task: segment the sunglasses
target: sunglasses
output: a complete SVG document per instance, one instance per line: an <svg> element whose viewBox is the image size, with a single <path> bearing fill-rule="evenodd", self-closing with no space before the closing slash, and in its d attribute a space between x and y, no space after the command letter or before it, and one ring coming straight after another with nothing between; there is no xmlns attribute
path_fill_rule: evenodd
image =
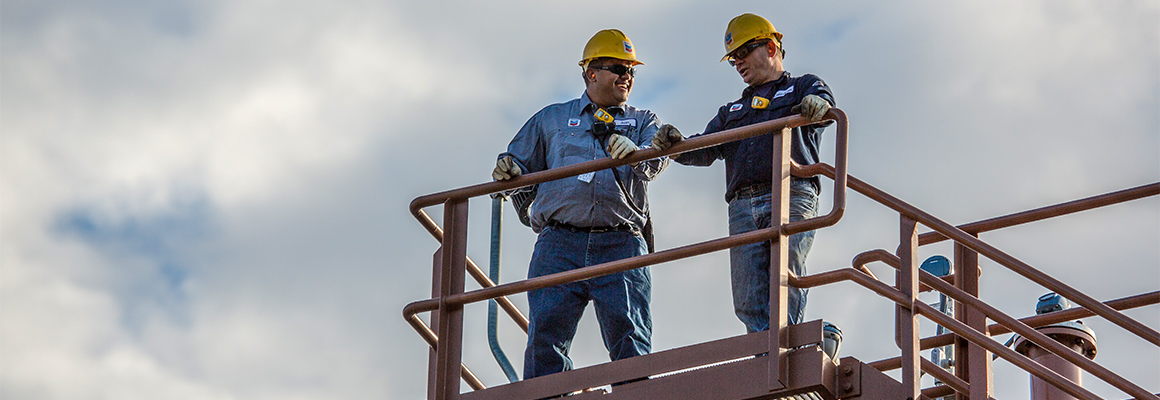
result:
<svg viewBox="0 0 1160 400"><path fill-rule="evenodd" d="M634 67L618 64L611 64L613 65L593 66L588 66L592 69L604 70L612 73L619 76L627 74L631 77L635 77L636 71Z"/></svg>
<svg viewBox="0 0 1160 400"><path fill-rule="evenodd" d="M736 60L743 59L749 55L754 50L760 47L766 46L771 41L765 40L761 41L757 41L743 45L730 54L729 57L728 62L730 66L734 66L736 61Z"/></svg>

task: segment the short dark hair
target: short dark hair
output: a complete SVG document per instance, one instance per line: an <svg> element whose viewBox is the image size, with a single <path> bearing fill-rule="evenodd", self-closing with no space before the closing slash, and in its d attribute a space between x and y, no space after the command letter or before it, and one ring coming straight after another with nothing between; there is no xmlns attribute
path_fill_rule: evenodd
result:
<svg viewBox="0 0 1160 400"><path fill-rule="evenodd" d="M583 72L582 73L582 77L586 86L589 83L588 70L594 67L602 66L610 60L616 60L615 58L609 57L599 57L591 60L587 63Z"/></svg>

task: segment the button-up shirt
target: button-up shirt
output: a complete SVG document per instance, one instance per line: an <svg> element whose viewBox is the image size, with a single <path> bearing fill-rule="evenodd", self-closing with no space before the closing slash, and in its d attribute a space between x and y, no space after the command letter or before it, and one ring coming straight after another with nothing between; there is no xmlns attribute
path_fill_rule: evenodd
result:
<svg viewBox="0 0 1160 400"><path fill-rule="evenodd" d="M647 182L653 180L670 162L667 156L616 168L627 194L623 193L611 169L541 183L530 211L532 229L538 233L550 222L566 224L581 227L602 227L629 224L642 229L648 213ZM528 120L509 144L508 151L498 157L511 156L526 174L608 157L607 138L597 139L592 130L595 119L593 114L598 108L585 94L578 99L545 107ZM643 149L659 129L660 119L650 111L624 105L605 109L613 116L616 129ZM627 201L632 201L644 214L637 212Z"/></svg>
<svg viewBox="0 0 1160 400"><path fill-rule="evenodd" d="M791 108L800 103L802 98L811 94L818 95L833 106L835 102L828 86L817 76L810 74L792 78L787 71L778 79L756 86L746 87L740 99L721 106L715 118L708 123L705 132L694 137L793 115ZM726 200L731 199L736 190L750 186L772 183L772 161L773 133L680 154L676 161L684 165L707 166L719 159L724 159L726 164ZM819 150L822 132L828 122L792 128L791 158L802 166L819 162ZM817 177L809 178L817 189L821 190Z"/></svg>

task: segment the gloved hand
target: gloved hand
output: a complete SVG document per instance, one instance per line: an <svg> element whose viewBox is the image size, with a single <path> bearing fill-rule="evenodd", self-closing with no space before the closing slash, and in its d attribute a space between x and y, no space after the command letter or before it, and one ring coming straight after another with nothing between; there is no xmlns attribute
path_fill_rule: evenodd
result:
<svg viewBox="0 0 1160 400"><path fill-rule="evenodd" d="M507 180L522 174L522 170L515 162L511 156L505 156L497 160L496 166L492 173L493 178L497 180Z"/></svg>
<svg viewBox="0 0 1160 400"><path fill-rule="evenodd" d="M804 97L799 105L800 109L798 113L812 122L820 120L829 110L830 106L828 102L819 96L810 94Z"/></svg>
<svg viewBox="0 0 1160 400"><path fill-rule="evenodd" d="M676 143L684 140L684 138L677 128L669 124L663 124L652 138L652 147L662 151L666 150Z"/></svg>
<svg viewBox="0 0 1160 400"><path fill-rule="evenodd" d="M622 159L639 149L637 145L630 139L624 136L617 134L609 135L607 149L613 159Z"/></svg>

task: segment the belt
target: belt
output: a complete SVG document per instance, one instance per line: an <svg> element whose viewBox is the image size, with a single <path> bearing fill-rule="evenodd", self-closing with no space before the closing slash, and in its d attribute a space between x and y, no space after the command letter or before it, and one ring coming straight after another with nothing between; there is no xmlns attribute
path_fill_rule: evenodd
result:
<svg viewBox="0 0 1160 400"><path fill-rule="evenodd" d="M756 184L740 188L736 190L731 194L727 194L726 201L727 203L733 201L734 199L751 197L759 195L770 194L773 186L769 183L759 183ZM791 183L799 181L809 181L817 178L805 178L791 177ZM811 182L816 190L818 187L816 182Z"/></svg>
<svg viewBox="0 0 1160 400"><path fill-rule="evenodd" d="M767 194L771 193L772 186L768 183L760 183L754 185L743 187L736 190L732 193L728 195L726 201L730 202L737 198L746 197L752 197L758 195Z"/></svg>
<svg viewBox="0 0 1160 400"><path fill-rule="evenodd" d="M557 222L553 221L549 221L547 225L556 228L569 230L575 232L598 233L623 231L621 232L637 232L638 229L627 223L614 226L579 227L570 224Z"/></svg>

